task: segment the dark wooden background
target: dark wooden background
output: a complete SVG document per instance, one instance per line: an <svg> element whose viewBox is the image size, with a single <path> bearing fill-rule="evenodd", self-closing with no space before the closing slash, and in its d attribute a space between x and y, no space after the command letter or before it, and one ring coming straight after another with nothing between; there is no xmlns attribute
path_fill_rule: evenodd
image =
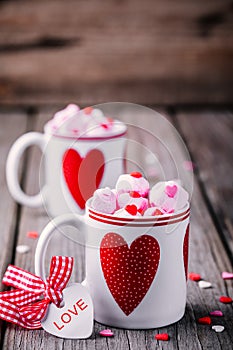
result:
<svg viewBox="0 0 233 350"><path fill-rule="evenodd" d="M233 2L229 0L113 0L106 1L102 0L42 0L38 1L20 0L0 1L0 104L23 104L66 103L72 100L84 104L90 104L109 101L126 101L147 104L232 104L233 77Z"/></svg>

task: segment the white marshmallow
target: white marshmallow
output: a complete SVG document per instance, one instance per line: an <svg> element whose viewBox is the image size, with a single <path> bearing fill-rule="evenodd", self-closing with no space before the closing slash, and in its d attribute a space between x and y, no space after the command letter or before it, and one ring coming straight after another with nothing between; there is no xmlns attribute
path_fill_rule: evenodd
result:
<svg viewBox="0 0 233 350"><path fill-rule="evenodd" d="M94 193L93 198L91 203L91 207L97 211L105 213L112 214L116 209L116 196L113 191L109 190L111 189L107 187L102 189L97 189Z"/></svg>
<svg viewBox="0 0 233 350"><path fill-rule="evenodd" d="M138 192L142 197L146 197L148 193L149 189L149 184L147 180L141 176L133 176L132 174L138 174L140 175L140 173L132 173L130 174L126 174L120 175L116 184L116 189L118 193L119 194L132 191Z"/></svg>
<svg viewBox="0 0 233 350"><path fill-rule="evenodd" d="M183 189L180 184L179 181L165 181L163 182L159 182L152 187L149 194L149 201L151 205L156 206L162 209L166 212L168 213L182 209L188 202L189 196L188 192Z"/></svg>

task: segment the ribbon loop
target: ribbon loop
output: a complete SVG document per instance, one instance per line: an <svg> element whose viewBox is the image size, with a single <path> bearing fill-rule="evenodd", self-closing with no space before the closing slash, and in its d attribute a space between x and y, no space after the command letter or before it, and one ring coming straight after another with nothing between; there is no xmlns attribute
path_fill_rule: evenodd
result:
<svg viewBox="0 0 233 350"><path fill-rule="evenodd" d="M45 315L49 303L51 302L59 307L62 300L62 290L66 287L71 275L73 267L73 257L55 256L51 258L50 273L46 283L41 278L22 269L12 265L8 266L2 282L6 285L18 288L13 290L0 293L0 318L28 329L37 329L41 328L41 321ZM44 297L42 301L40 297Z"/></svg>

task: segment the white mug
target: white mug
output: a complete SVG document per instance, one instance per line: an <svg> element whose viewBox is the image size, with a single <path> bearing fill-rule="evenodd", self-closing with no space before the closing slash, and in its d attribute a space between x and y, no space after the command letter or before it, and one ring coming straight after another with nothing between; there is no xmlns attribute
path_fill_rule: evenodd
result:
<svg viewBox="0 0 233 350"><path fill-rule="evenodd" d="M87 202L85 215L67 214L54 219L44 229L39 239L35 255L35 273L45 279L44 262L48 243L55 230L64 225L71 225L79 229L85 236L86 272L86 278L83 284L88 288L93 300L95 320L106 325L129 329L146 329L166 326L179 320L184 315L186 302L186 285L188 261L188 243L190 210L189 205L174 214L162 215L154 217L132 217L122 218L98 212L90 208L90 198Z"/></svg>
<svg viewBox="0 0 233 350"><path fill-rule="evenodd" d="M74 211L82 214L85 207L86 200L91 197L94 191L99 187L114 187L118 178L124 171L124 157L126 141L126 127L122 122L121 132L114 135L103 137L83 137L75 138L49 134L45 129L45 133L30 132L21 136L13 145L9 153L6 166L6 177L9 190L13 198L20 203L32 207L38 207L44 204L45 208L52 217ZM39 194L32 196L25 194L20 187L18 176L18 170L22 154L30 145L37 145L41 149L43 156L43 163L45 182Z"/></svg>

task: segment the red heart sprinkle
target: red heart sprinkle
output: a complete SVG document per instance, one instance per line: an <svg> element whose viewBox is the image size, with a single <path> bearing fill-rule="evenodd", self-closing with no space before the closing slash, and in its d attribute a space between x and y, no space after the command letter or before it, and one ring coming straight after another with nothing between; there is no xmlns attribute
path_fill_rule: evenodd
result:
<svg viewBox="0 0 233 350"><path fill-rule="evenodd" d="M127 205L125 208L126 211L130 214L135 216L137 213L137 209L136 205Z"/></svg>
<svg viewBox="0 0 233 350"><path fill-rule="evenodd" d="M231 303L233 301L232 298L231 298L227 296L221 296L219 299L220 302L227 304L227 303Z"/></svg>
<svg viewBox="0 0 233 350"><path fill-rule="evenodd" d="M91 114L93 110L93 108L91 107L87 107L83 109L83 112L86 114Z"/></svg>
<svg viewBox="0 0 233 350"><path fill-rule="evenodd" d="M139 193L135 191L132 191L129 193L132 198L140 198L141 197Z"/></svg>
<svg viewBox="0 0 233 350"><path fill-rule="evenodd" d="M192 272L188 274L189 279L193 281L200 281L201 279L201 278L200 274L199 274Z"/></svg>
<svg viewBox="0 0 233 350"><path fill-rule="evenodd" d="M39 234L37 231L30 231L28 232L27 233L27 237L35 239L38 238Z"/></svg>
<svg viewBox="0 0 233 350"><path fill-rule="evenodd" d="M131 176L137 178L141 178L142 176L143 175L139 172L134 172L130 173Z"/></svg>
<svg viewBox="0 0 233 350"><path fill-rule="evenodd" d="M169 335L166 333L162 333L160 334L156 334L155 337L156 340L160 340L165 341L169 340Z"/></svg>
<svg viewBox="0 0 233 350"><path fill-rule="evenodd" d="M163 214L159 209L155 209L155 210L153 214L154 215L163 215Z"/></svg>
<svg viewBox="0 0 233 350"><path fill-rule="evenodd" d="M105 123L102 123L101 126L102 128L107 129L109 128L109 125Z"/></svg>
<svg viewBox="0 0 233 350"><path fill-rule="evenodd" d="M199 324L206 324L210 325L211 323L211 318L207 316L205 317L199 318L198 321Z"/></svg>

